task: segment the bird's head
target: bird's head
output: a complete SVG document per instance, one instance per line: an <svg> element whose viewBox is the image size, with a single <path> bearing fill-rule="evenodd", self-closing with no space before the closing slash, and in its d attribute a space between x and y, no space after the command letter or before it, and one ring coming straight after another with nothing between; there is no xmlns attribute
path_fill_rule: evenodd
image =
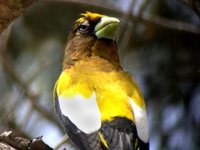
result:
<svg viewBox="0 0 200 150"><path fill-rule="evenodd" d="M95 38L100 39L105 38L103 39L115 40L115 36L117 27L119 23L119 21L117 18L105 16L105 15L98 14L96 13L87 12L83 14L80 14L83 16L77 20L74 25L71 34L75 36L81 36L85 38L87 36L92 36Z"/></svg>
<svg viewBox="0 0 200 150"><path fill-rule="evenodd" d="M65 57L67 58L65 62L69 62L73 64L74 61L80 60L86 58L86 57L97 56L107 59L110 59L118 61L117 47L115 41L115 37L117 29L118 26L120 21L116 18L103 15L95 13L87 12L83 14L81 14L81 18L75 21L75 22L69 35L65 52Z"/></svg>

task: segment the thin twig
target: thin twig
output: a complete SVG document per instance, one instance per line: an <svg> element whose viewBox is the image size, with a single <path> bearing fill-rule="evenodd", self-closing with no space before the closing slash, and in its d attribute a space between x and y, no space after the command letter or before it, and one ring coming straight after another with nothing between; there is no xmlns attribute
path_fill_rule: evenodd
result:
<svg viewBox="0 0 200 150"><path fill-rule="evenodd" d="M121 31L120 29L121 33L120 31L119 36L121 38L120 40L121 42L119 44L119 48L120 50L124 50L124 48L127 43L127 38L128 40L127 36L130 35L129 30L126 30L127 28L130 29L129 26L129 22L131 21L129 21L132 15L132 11L135 3L135 0L131 0L131 2L128 9L126 14L124 14L124 18L122 18L123 20L121 27ZM127 32L124 32L125 31Z"/></svg>
<svg viewBox="0 0 200 150"><path fill-rule="evenodd" d="M29 107L27 111L23 117L23 119L20 123L19 126L22 128L26 126L29 121L31 115L33 111L33 106L31 105L29 106L27 107Z"/></svg>
<svg viewBox="0 0 200 150"><path fill-rule="evenodd" d="M138 13L134 15L137 16L139 19L141 17L149 3L150 0L143 0L143 2L139 7Z"/></svg>
<svg viewBox="0 0 200 150"><path fill-rule="evenodd" d="M54 147L54 150L58 150L63 144L67 144L69 142L69 138L66 134L65 136L63 136L59 142L60 143L56 143L58 144Z"/></svg>
<svg viewBox="0 0 200 150"><path fill-rule="evenodd" d="M138 14L132 14L133 9L135 4L135 0L132 0L132 1L128 10L127 14L128 14L124 21L127 25L126 29L127 28L126 32L124 32L123 39L120 41L122 41L120 45L120 50L124 52L120 54L122 60L125 55L123 54L126 54L128 44L131 36L134 32L134 31L137 27L138 23L139 22L142 15L145 10L146 6L147 7L149 0L143 0L143 2L144 3L140 4L139 9L137 13ZM133 15L134 17L135 15L135 19L130 22L130 21Z"/></svg>
<svg viewBox="0 0 200 150"><path fill-rule="evenodd" d="M178 21L170 19L164 18L157 16L153 15L155 16L151 16L149 15L144 14L140 17L142 17L142 21L154 24L165 28L181 31L187 32L200 35L200 27L196 25L193 24L180 21ZM134 16L132 19L134 20Z"/></svg>

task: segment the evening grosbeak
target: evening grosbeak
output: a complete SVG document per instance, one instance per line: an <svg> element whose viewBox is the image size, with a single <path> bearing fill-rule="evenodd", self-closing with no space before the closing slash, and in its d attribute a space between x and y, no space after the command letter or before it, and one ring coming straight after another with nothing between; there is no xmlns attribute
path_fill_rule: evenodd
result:
<svg viewBox="0 0 200 150"><path fill-rule="evenodd" d="M90 12L86 12L75 22L69 35L65 50L63 66L63 69L61 74L55 85L54 96L54 101L57 115L58 115L64 129L71 140L80 150L100 150L104 149L117 150L133 150L137 149L142 150L149 150L149 142L148 127L145 103L140 91L136 83L127 72L124 72L120 64L117 47L115 40L116 31L120 21L116 18Z"/></svg>

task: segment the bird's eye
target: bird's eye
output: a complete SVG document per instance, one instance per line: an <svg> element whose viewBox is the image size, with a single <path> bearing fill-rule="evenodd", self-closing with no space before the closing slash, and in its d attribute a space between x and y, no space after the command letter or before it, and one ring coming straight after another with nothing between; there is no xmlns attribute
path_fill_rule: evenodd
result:
<svg viewBox="0 0 200 150"><path fill-rule="evenodd" d="M87 25L80 25L79 29L82 31L86 30L88 27Z"/></svg>
<svg viewBox="0 0 200 150"><path fill-rule="evenodd" d="M82 33L87 33L88 32L90 27L88 23L89 22L83 22L78 28L78 30Z"/></svg>

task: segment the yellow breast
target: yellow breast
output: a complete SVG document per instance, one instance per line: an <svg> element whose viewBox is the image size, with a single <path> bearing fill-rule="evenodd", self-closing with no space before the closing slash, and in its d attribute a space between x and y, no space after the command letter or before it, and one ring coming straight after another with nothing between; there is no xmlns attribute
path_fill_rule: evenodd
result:
<svg viewBox="0 0 200 150"><path fill-rule="evenodd" d="M101 114L101 121L110 120L115 117L125 117L133 121L134 121L134 117L132 109L130 104L129 97L133 97L135 89L137 92L137 90L129 75L124 72L119 72L113 71L109 72L95 71L83 71L85 72L77 71L74 67L63 72L59 78L57 85L57 94L67 98L75 96L79 94L88 99L95 91L96 96L96 100ZM139 97L140 95L136 94L138 100L137 104L143 106L143 100Z"/></svg>

